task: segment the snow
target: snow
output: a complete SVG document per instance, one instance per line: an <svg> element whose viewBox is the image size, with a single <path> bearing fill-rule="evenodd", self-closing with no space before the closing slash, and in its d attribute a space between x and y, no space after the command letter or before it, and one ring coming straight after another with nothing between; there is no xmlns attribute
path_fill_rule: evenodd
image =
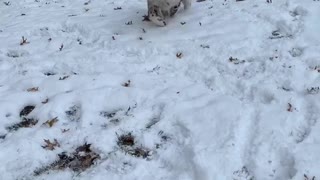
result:
<svg viewBox="0 0 320 180"><path fill-rule="evenodd" d="M49 180L60 179L99 180L103 179L126 180L281 180L289 179L296 180L315 177L320 179L320 126L318 122L320 117L320 52L320 2L309 0L274 0L272 4L264 1L207 0L202 2L193 2L192 8L187 11L180 10L174 18L170 19L166 27L158 27L142 19L146 12L146 0L99 0L84 1L62 0L13 0L0 2L0 141L0 180ZM91 144L91 149L100 156L91 167L81 172L74 172L69 168L62 170L50 170L35 177L34 170L51 165L62 152L71 153L86 142ZM148 158L135 157L125 152L117 144L119 136L130 132L135 137L135 146L150 150ZM39 120L35 126L9 131L8 127L21 122L20 111L27 105L34 105L35 109L26 117ZM52 151L42 148L45 144L44 139L57 140L60 145ZM55 117L59 120L51 127L42 124ZM20 45L22 36L27 39L27 43ZM182 53L181 57L177 58L177 53Z"/></svg>

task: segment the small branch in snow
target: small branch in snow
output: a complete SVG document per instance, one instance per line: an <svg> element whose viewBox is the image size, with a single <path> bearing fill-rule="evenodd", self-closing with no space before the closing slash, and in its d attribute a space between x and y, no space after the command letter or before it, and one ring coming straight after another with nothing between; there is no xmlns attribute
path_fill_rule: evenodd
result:
<svg viewBox="0 0 320 180"><path fill-rule="evenodd" d="M238 64L245 63L245 60L240 60L237 58L233 58L232 55L229 59L229 63L230 62L237 65Z"/></svg>
<svg viewBox="0 0 320 180"><path fill-rule="evenodd" d="M21 46L27 44L31 43L29 41L28 43L26 38L23 37L25 36L22 36L22 39L20 43Z"/></svg>
<svg viewBox="0 0 320 180"><path fill-rule="evenodd" d="M293 107L291 103L288 103L288 106L287 111L289 112L293 112Z"/></svg>
<svg viewBox="0 0 320 180"><path fill-rule="evenodd" d="M115 8L113 9L115 10L122 10L122 7L117 7Z"/></svg>
<svg viewBox="0 0 320 180"><path fill-rule="evenodd" d="M62 51L64 47L64 45L62 43L59 49L59 51Z"/></svg>
<svg viewBox="0 0 320 180"><path fill-rule="evenodd" d="M131 81L129 79L128 81L121 85L125 87L129 87L131 83Z"/></svg>
<svg viewBox="0 0 320 180"><path fill-rule="evenodd" d="M65 79L69 78L68 74L67 76L60 77L59 80L65 80Z"/></svg>
<svg viewBox="0 0 320 180"><path fill-rule="evenodd" d="M210 47L209 45L204 45L202 44L199 46L205 49L211 48Z"/></svg>
<svg viewBox="0 0 320 180"><path fill-rule="evenodd" d="M132 25L134 23L131 21L129 21L124 24L128 25Z"/></svg>
<svg viewBox="0 0 320 180"><path fill-rule="evenodd" d="M178 52L177 54L176 52L176 57L180 59L181 59L183 55L182 52Z"/></svg>
<svg viewBox="0 0 320 180"><path fill-rule="evenodd" d="M10 6L11 5L10 1L6 1L8 2L3 2L6 6Z"/></svg>

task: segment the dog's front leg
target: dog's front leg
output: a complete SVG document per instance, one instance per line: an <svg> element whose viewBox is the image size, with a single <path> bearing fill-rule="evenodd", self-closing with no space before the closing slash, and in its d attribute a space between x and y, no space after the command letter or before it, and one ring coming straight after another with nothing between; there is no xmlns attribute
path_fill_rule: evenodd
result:
<svg viewBox="0 0 320 180"><path fill-rule="evenodd" d="M184 4L184 9L189 9L191 6L191 1L193 0L182 0L183 6Z"/></svg>
<svg viewBox="0 0 320 180"><path fill-rule="evenodd" d="M149 7L148 10L148 16L150 20L151 21L157 25L160 26L166 26L167 24L164 18L164 15L163 15L161 10L160 7L154 5L154 6Z"/></svg>

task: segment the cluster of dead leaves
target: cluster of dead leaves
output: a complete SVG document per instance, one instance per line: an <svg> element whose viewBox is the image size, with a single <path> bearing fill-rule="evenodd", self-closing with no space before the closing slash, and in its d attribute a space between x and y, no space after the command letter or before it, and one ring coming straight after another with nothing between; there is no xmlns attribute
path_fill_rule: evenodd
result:
<svg viewBox="0 0 320 180"><path fill-rule="evenodd" d="M31 127L37 124L38 122L39 121L33 118L29 118L27 117L35 108L35 106L33 105L27 105L21 110L19 114L22 121L21 121L10 126L5 128L9 131L15 131L21 128L26 128Z"/></svg>
<svg viewBox="0 0 320 180"><path fill-rule="evenodd" d="M136 157L148 158L150 155L150 150L141 146L139 147L136 146L135 140L134 136L130 133L126 134L124 134L120 136L118 136L118 140L117 143L121 150L123 150L125 153L133 156Z"/></svg>
<svg viewBox="0 0 320 180"><path fill-rule="evenodd" d="M69 154L65 152L62 153L58 155L58 160L57 160L48 166L37 169L34 173L35 176L40 175L50 170L64 170L68 168L76 172L80 172L84 171L93 165L100 157L98 153L94 152L91 148L91 144L89 144L85 143L85 144L78 147L76 149L73 153Z"/></svg>

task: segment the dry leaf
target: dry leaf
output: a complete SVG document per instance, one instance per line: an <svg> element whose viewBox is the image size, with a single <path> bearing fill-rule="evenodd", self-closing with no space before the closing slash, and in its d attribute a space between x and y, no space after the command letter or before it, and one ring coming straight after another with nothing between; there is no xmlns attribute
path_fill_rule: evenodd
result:
<svg viewBox="0 0 320 180"><path fill-rule="evenodd" d="M60 147L60 145L56 139L55 138L53 142L49 142L51 141L47 139L48 140L44 139L44 142L47 143L43 146L42 147L47 150L51 150L51 151L55 149L55 147Z"/></svg>
<svg viewBox="0 0 320 180"><path fill-rule="evenodd" d="M39 91L39 87L31 87L33 88L28 88L27 91L30 92L35 92Z"/></svg>
<svg viewBox="0 0 320 180"><path fill-rule="evenodd" d="M44 125L48 125L46 126L52 127L57 121L58 123L58 118L56 117L50 120L48 120L44 123L42 124Z"/></svg>

